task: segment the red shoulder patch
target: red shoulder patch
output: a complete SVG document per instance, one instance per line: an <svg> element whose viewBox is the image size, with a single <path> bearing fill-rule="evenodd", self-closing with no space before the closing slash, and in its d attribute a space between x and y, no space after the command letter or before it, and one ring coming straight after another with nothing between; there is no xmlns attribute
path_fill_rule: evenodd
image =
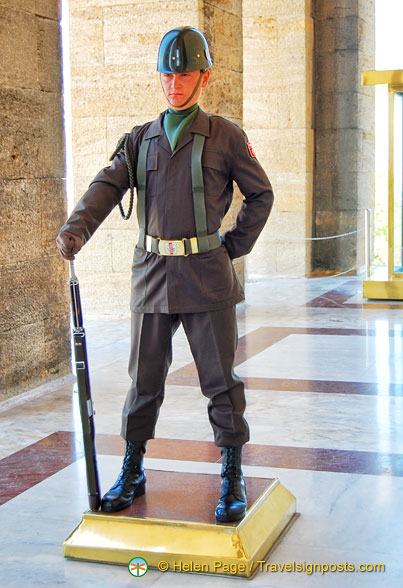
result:
<svg viewBox="0 0 403 588"><path fill-rule="evenodd" d="M250 142L248 142L247 145L249 152L251 157L256 158L256 155L252 146Z"/></svg>

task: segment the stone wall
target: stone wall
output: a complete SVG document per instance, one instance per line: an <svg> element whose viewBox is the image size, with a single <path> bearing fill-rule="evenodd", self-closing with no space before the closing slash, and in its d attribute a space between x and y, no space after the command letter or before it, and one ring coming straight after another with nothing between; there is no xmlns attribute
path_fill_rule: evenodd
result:
<svg viewBox="0 0 403 588"><path fill-rule="evenodd" d="M80 197L99 168L106 164L119 136L133 126L154 118L165 106L155 68L157 49L162 34L174 26L189 24L204 30L211 43L215 66L201 106L243 124L273 184L276 198L273 213L252 254L248 256L249 276L302 275L314 268L343 271L363 264L363 210L373 203L373 88L361 86L360 72L374 66L374 0L273 0L263 3L250 0L178 0L162 4L151 0L70 0L74 169L75 199ZM0 400L69 372L67 267L55 251L54 238L66 215L65 204L60 38L59 0L0 0L0 188L2 193L0 284L2 294L0 354ZM116 209L78 257L85 313L123 315L128 313L130 267L137 230L135 221L124 222ZM315 242L311 250L310 236L322 237L357 230L359 235L342 239ZM233 223L241 198L238 193L225 221L225 228ZM237 263L238 275L243 276L243 260Z"/></svg>
<svg viewBox="0 0 403 588"><path fill-rule="evenodd" d="M364 208L372 208L374 195L374 89L361 86L361 71L374 69L375 42L374 37L374 0L315 0L313 4L315 21L315 66L316 70L315 109L315 159L314 236L320 237L358 231L358 233L344 238L314 242L312 259L313 267L319 269L343 271L353 268L362 268L364 261Z"/></svg>
<svg viewBox="0 0 403 588"><path fill-rule="evenodd" d="M244 125L257 154L273 185L275 201L272 213L264 230L247 262L249 277L260 277L272 274L283 275L303 275L310 271L310 242L305 240L311 238L312 226L313 159L314 138L312 124L313 76L313 21L311 17L311 2L307 0L273 0L264 3L251 0L243 0L244 50Z"/></svg>
<svg viewBox="0 0 403 588"><path fill-rule="evenodd" d="M244 124L260 160L272 181L275 194L275 205L270 219L252 254L248 258L249 277L269 275L305 275L316 269L338 271L362 266L364 253L364 209L371 206L373 198L374 146L374 110L373 89L361 87L361 70L374 68L374 0L275 0L265 3L243 0L244 28ZM326 237L359 230L348 238L312 241L312 237Z"/></svg>
<svg viewBox="0 0 403 588"><path fill-rule="evenodd" d="M156 66L157 51L162 35L172 27L186 25L195 26L205 31L211 44L215 64L209 86L206 90L201 104L210 112L223 115L239 123L242 119L242 25L241 0L217 0L209 2L186 0L163 3L135 0L70 0L70 34L71 56L73 134L73 158L75 193L75 202L79 199L98 170L106 165L119 137L134 126L155 118L166 106L160 87ZM127 315L129 307L130 268L138 231L135 216L127 222L121 219L119 210L115 209L76 258L80 279L84 311L88 315ZM232 223L234 212L230 211L225 226ZM127 210L128 195L123 203ZM237 195L235 208L241 196ZM242 274L242 264L237 270Z"/></svg>
<svg viewBox="0 0 403 588"><path fill-rule="evenodd" d="M1 338L0 343L0 400L69 372L70 364L66 265L58 255L54 240L65 213L63 123L62 119L59 2L55 0L43 0L29 3L22 0L0 0L0 180L1 202L0 231L1 254L0 269L0 287L2 298L0 317Z"/></svg>

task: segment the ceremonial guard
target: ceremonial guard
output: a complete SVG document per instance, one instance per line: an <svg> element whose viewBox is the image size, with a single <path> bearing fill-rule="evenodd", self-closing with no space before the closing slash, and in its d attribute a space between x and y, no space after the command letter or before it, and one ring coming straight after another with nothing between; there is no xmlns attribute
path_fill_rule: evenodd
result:
<svg viewBox="0 0 403 588"><path fill-rule="evenodd" d="M271 185L242 129L225 118L205 113L198 105L199 97L209 81L212 62L206 37L194 27L181 27L169 31L162 39L158 55L158 70L168 109L155 120L134 128L120 142L110 166L99 172L61 229L56 241L64 259L72 259L105 219L130 187L136 187L139 236L133 259L131 300L132 322L129 371L132 381L123 410L121 434L126 441L126 451L121 472L115 484L103 497L101 507L105 512L114 512L128 507L135 497L145 493L146 479L142 464L147 440L153 438L172 354L172 337L179 325L183 325L197 368L202 392L209 399L208 414L213 431L215 444L222 449L222 478L221 493L215 513L217 521L235 521L243 517L248 506L241 466L242 446L249 440L249 429L244 417L245 399L243 382L234 373L234 356L237 344L236 304L243 300L243 292L231 261L250 252L269 215L273 201ZM234 181L244 196L234 227L220 235L221 223L232 202Z"/></svg>

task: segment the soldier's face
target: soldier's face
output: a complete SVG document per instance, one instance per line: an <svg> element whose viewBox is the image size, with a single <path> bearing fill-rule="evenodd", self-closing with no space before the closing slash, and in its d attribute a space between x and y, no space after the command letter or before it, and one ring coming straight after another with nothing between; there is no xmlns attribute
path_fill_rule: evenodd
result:
<svg viewBox="0 0 403 588"><path fill-rule="evenodd" d="M199 80L200 74L200 70L190 72L170 74L162 73L160 75L161 83L164 95L169 105L176 110L183 110L189 108L197 103L203 88L207 85L210 75L210 71L206 70L202 75L202 80L197 90L189 102L186 102L194 90Z"/></svg>

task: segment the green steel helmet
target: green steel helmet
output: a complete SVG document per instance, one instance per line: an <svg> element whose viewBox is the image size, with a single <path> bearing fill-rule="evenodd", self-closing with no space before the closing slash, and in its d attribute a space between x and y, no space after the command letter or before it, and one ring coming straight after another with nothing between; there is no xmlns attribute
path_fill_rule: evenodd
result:
<svg viewBox="0 0 403 588"><path fill-rule="evenodd" d="M165 34L160 44L158 55L157 71L161 73L182 73L199 70L205 70L211 67L213 63L211 57L208 44L204 35L198 30L192 27L185 26L173 29Z"/></svg>

